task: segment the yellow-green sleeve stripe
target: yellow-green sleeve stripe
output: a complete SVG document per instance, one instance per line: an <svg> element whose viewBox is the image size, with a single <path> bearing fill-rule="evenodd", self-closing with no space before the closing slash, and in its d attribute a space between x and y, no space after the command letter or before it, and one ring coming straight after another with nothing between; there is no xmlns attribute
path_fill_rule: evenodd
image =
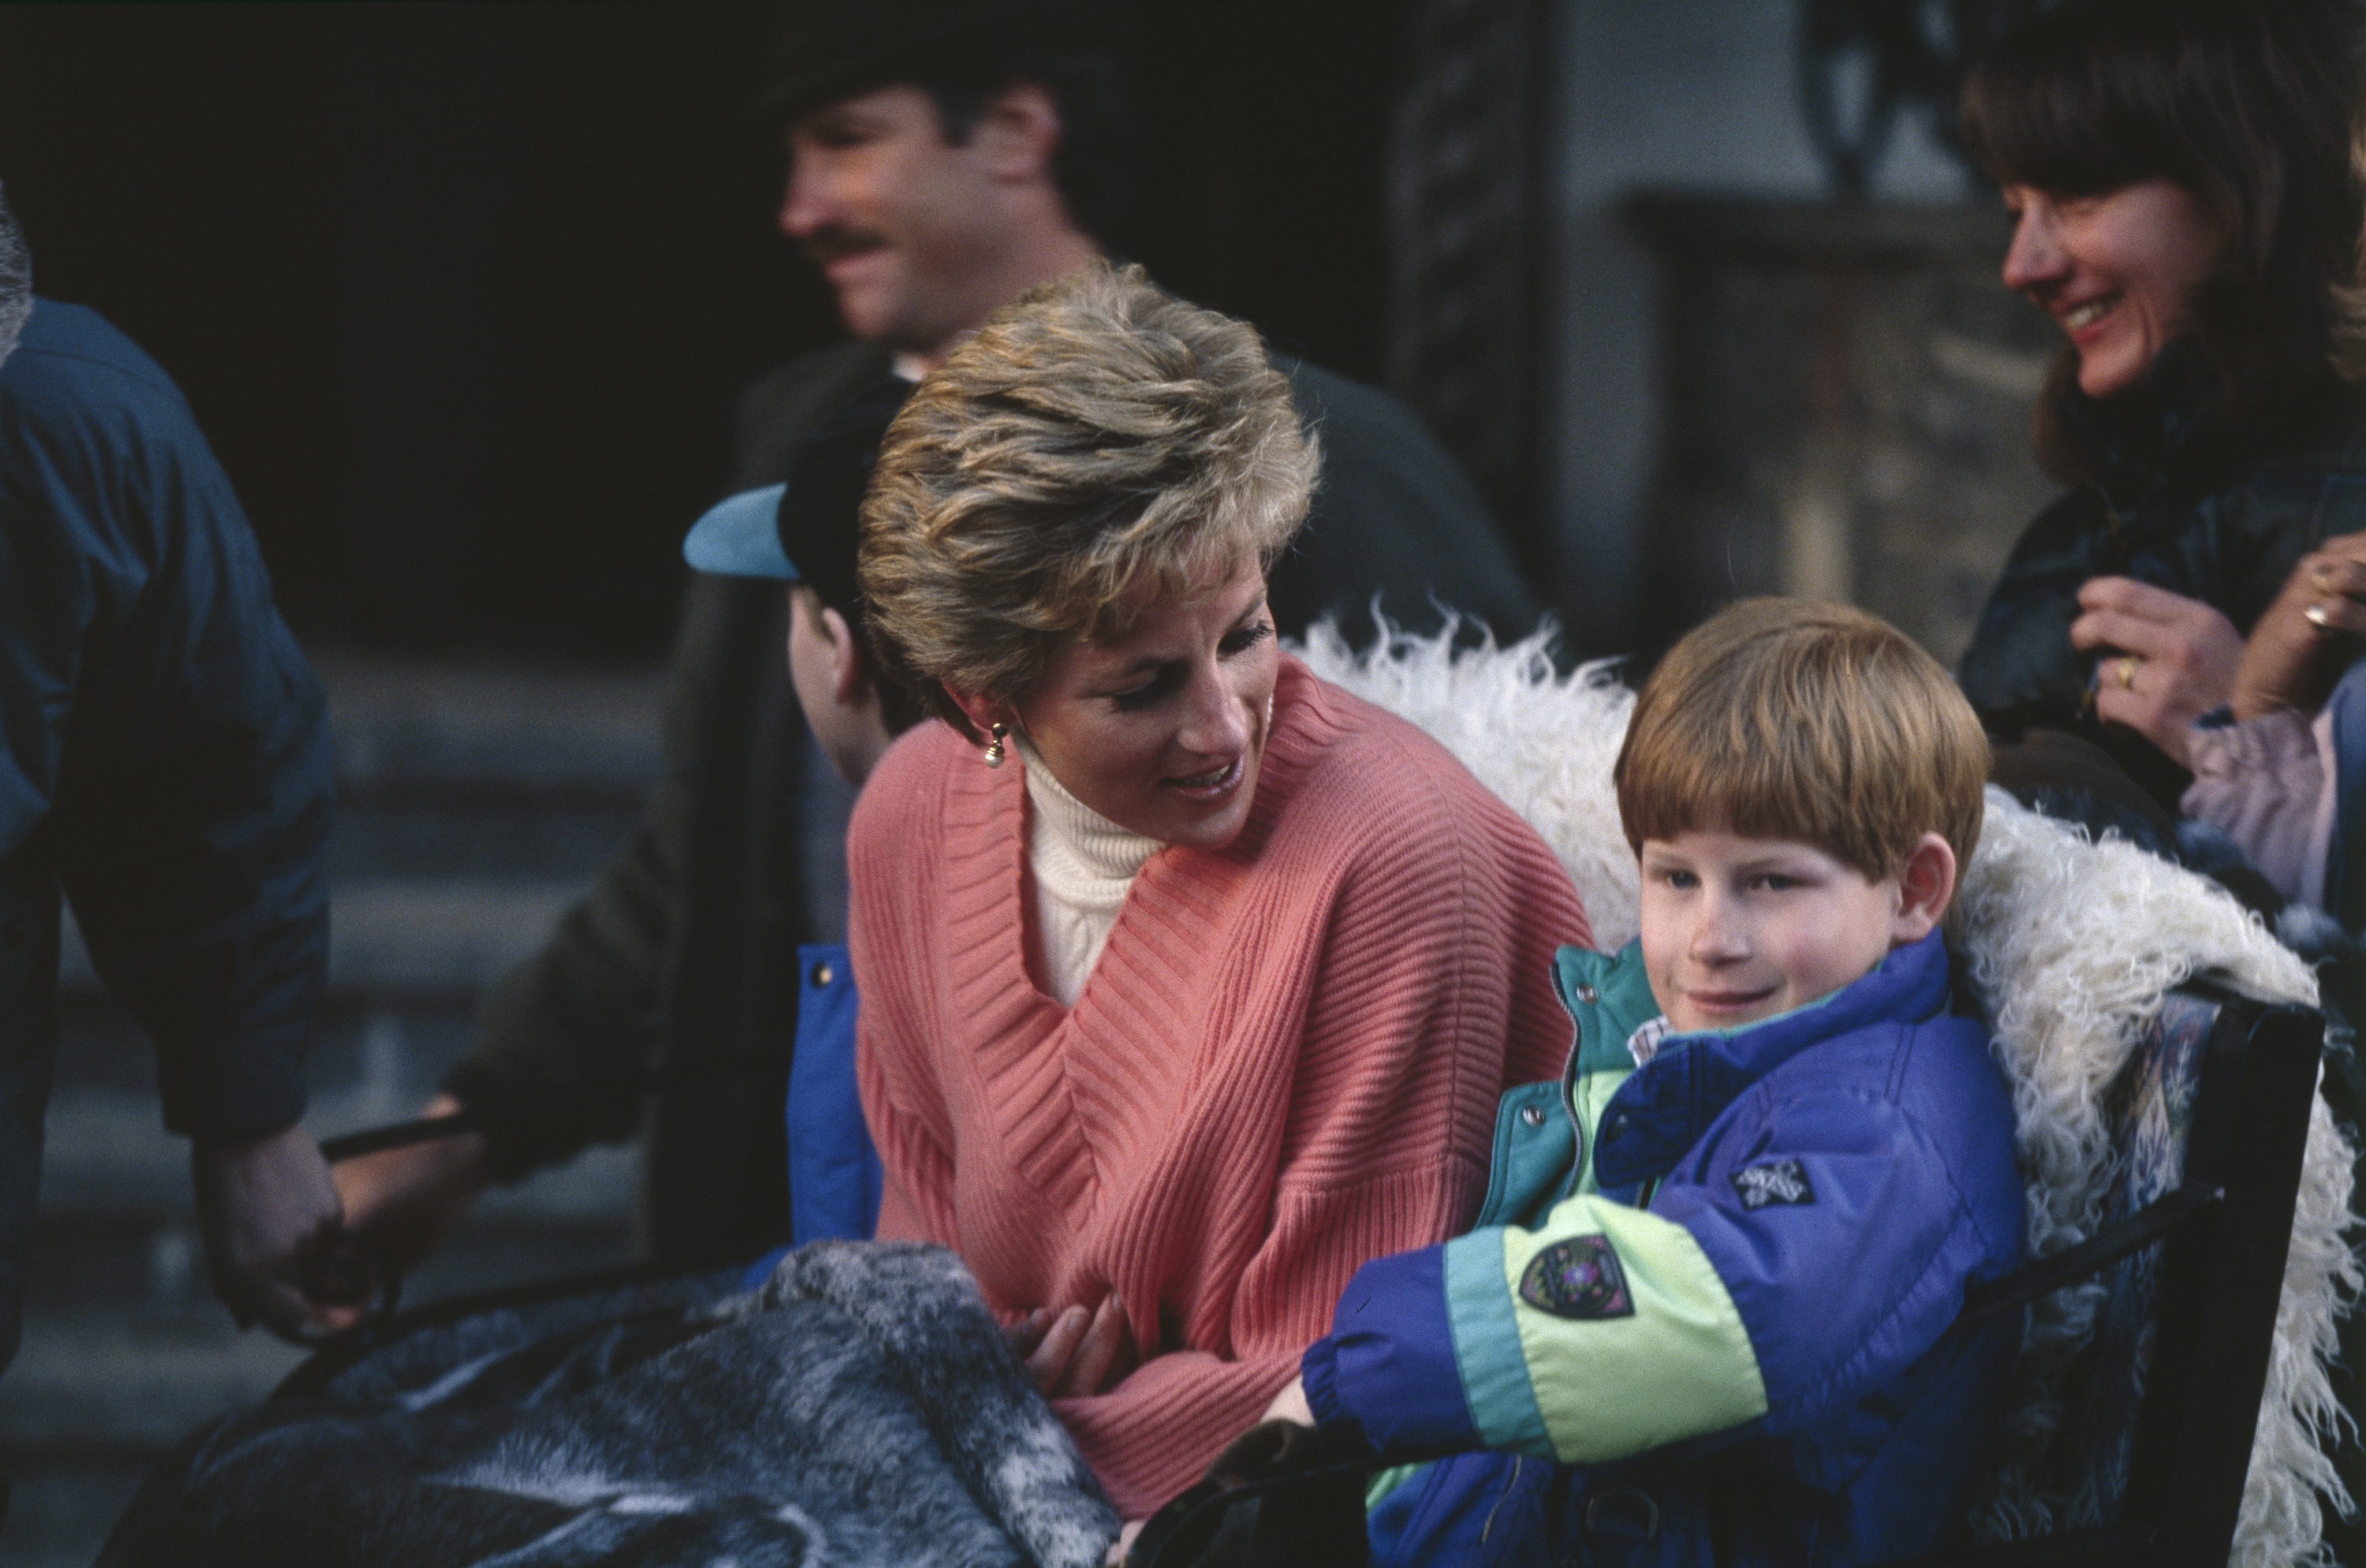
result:
<svg viewBox="0 0 2366 1568"><path fill-rule="evenodd" d="M1539 1231L1502 1231L1493 1297L1515 1321L1528 1416L1518 1422L1524 1438L1539 1421L1554 1459L1571 1464L1601 1462L1755 1419L1768 1409L1763 1382L1744 1326L1728 1292L1692 1235L1679 1224L1597 1196L1566 1200ZM1634 1311L1628 1316L1580 1320L1560 1317L1519 1301L1519 1282L1531 1259L1557 1241L1596 1233L1607 1238L1619 1261ZM1490 1393L1486 1406L1464 1360L1466 1388L1488 1446L1503 1448L1489 1419L1496 1402L1516 1412L1519 1402L1495 1390L1509 1377L1497 1359L1487 1363ZM1454 1314L1457 1350L1462 1354L1464 1317L1458 1295ZM1541 1451L1523 1442L1515 1451Z"/></svg>

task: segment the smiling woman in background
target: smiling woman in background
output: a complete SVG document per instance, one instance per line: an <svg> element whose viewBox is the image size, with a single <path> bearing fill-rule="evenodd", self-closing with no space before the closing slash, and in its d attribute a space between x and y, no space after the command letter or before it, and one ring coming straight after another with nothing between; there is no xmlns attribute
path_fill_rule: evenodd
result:
<svg viewBox="0 0 2366 1568"><path fill-rule="evenodd" d="M2358 11L2344 0L2067 0L1993 48L1968 77L1962 104L1965 137L2016 218L2003 280L2055 317L2069 340L2037 412L2038 452L2050 472L2076 486L2022 535L1984 612L1960 680L1999 746L1997 777L2014 786L2072 780L2158 818L2177 810L2194 762L2195 721L2230 702L2244 641L2306 554L2326 538L2366 526L2366 419L2332 360L2341 310L2335 290L2354 277L2361 208L2348 163L2348 121L2356 89Z"/></svg>
<svg viewBox="0 0 2366 1568"><path fill-rule="evenodd" d="M1314 678L1276 644L1263 574L1305 517L1318 457L1253 331L1097 262L998 313L918 386L887 434L863 513L859 574L881 663L936 713L885 756L861 796L850 840L851 960L862 984L857 1074L886 1176L877 1235L948 1244L967 1260L1123 1515L1136 1520L1191 1481L1292 1376L1353 1270L1369 1258L1447 1237L1469 1221L1484 1183L1495 1100L1508 1084L1556 1075L1569 1035L1549 985L1555 944L1589 939L1572 884L1538 837L1419 731Z"/></svg>

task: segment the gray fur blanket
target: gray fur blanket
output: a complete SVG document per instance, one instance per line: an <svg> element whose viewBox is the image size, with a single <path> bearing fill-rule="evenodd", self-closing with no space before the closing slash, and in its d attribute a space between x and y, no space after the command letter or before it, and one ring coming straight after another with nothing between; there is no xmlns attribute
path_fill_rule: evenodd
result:
<svg viewBox="0 0 2366 1568"><path fill-rule="evenodd" d="M723 1295L713 1284L529 1313L490 1313L407 1337L337 1374L319 1394L275 1399L200 1427L152 1472L100 1555L100 1568L183 1568L277 1563L531 1568L580 1564L736 1564L738 1568L1087 1567L1100 1562L1118 1523L1072 1443L1008 1348L963 1266L945 1249L909 1244L820 1243L789 1256L760 1292Z"/></svg>

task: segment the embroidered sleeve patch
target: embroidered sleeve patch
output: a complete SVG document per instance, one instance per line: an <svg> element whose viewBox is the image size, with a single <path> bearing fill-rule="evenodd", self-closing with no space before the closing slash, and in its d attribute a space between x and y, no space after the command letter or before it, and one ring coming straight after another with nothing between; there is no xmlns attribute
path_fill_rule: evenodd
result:
<svg viewBox="0 0 2366 1568"><path fill-rule="evenodd" d="M1560 1317L1579 1320L1602 1320L1632 1315L1635 1311L1617 1254L1605 1235L1595 1234L1562 1240L1538 1253L1524 1269L1518 1289L1519 1297L1529 1305Z"/></svg>
<svg viewBox="0 0 2366 1568"><path fill-rule="evenodd" d="M1731 1179L1745 1211L1754 1211L1772 1204L1812 1204L1816 1198L1801 1162L1787 1157L1762 1162L1738 1170Z"/></svg>

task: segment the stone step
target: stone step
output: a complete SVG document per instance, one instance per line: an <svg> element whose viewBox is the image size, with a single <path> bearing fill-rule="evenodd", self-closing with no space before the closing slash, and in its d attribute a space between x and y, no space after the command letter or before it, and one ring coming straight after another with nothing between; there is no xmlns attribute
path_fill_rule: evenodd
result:
<svg viewBox="0 0 2366 1568"><path fill-rule="evenodd" d="M93 1225L175 1219L189 1213L186 1141L162 1129L152 1102L93 1094L51 1108L39 1209L41 1221L59 1225ZM543 1222L569 1227L631 1213L637 1190L636 1156L627 1148L593 1148L568 1166L481 1195L471 1213L519 1226ZM388 1112L355 1113L350 1101L320 1102L305 1120L306 1128L321 1138L407 1118L425 1097L422 1095Z"/></svg>
<svg viewBox="0 0 2366 1568"><path fill-rule="evenodd" d="M330 993L332 1005L380 998L411 1002L473 1000L499 974L538 950L565 909L591 888L589 876L558 880L464 880L453 878L384 877L332 881ZM105 990L78 928L69 917L62 945L58 989L66 1006L101 997Z"/></svg>
<svg viewBox="0 0 2366 1568"><path fill-rule="evenodd" d="M603 668L404 660L316 649L310 655L326 691L337 747L341 789L348 798L396 798L437 794L461 799L524 798L551 803L642 798L658 779L662 764L660 719L666 674L660 665Z"/></svg>
<svg viewBox="0 0 2366 1568"><path fill-rule="evenodd" d="M586 801L535 801L344 795L339 804L327 863L332 886L361 886L377 878L450 881L460 884L590 880L627 843L641 820L643 795L637 791L611 799Z"/></svg>

